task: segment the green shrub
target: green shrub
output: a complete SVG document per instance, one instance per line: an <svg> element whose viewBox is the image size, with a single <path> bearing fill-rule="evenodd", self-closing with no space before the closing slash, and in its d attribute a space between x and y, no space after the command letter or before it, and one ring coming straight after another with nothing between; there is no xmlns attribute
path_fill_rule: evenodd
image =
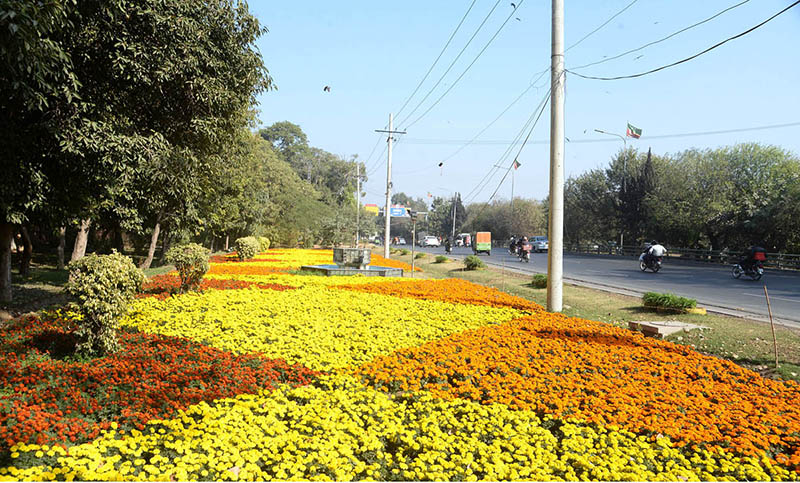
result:
<svg viewBox="0 0 800 483"><path fill-rule="evenodd" d="M401 249L400 252L401 255L409 255L410 253L411 252L407 249Z"/></svg>
<svg viewBox="0 0 800 483"><path fill-rule="evenodd" d="M98 356L115 352L119 347L116 333L118 326L118 318L126 312L128 304L140 290L145 277L136 267L130 258L114 251L109 255L101 255L91 254L69 264L69 278L64 290L76 300L71 305L71 309L80 314L76 335L78 339L76 347L77 352L85 356Z"/></svg>
<svg viewBox="0 0 800 483"><path fill-rule="evenodd" d="M258 253L261 246L255 237L250 236L237 239L235 242L235 250L240 261L251 259L255 257Z"/></svg>
<svg viewBox="0 0 800 483"><path fill-rule="evenodd" d="M648 307L674 309L675 310L684 310L696 307L696 300L679 296L672 294L664 294L652 292L647 292L642 297L644 306Z"/></svg>
<svg viewBox="0 0 800 483"><path fill-rule="evenodd" d="M533 277L531 284L534 288L546 288L547 286L547 275L545 274L535 274Z"/></svg>
<svg viewBox="0 0 800 483"><path fill-rule="evenodd" d="M182 245L171 248L167 253L165 258L168 263L174 265L178 271L181 281L180 292L184 293L189 290L195 290L199 285L203 277L209 269L209 250L195 243Z"/></svg>
<svg viewBox="0 0 800 483"><path fill-rule="evenodd" d="M449 261L449 260L446 256L442 255L437 255L435 258L435 263L444 263Z"/></svg>
<svg viewBox="0 0 800 483"><path fill-rule="evenodd" d="M415 259L419 259L427 257L426 256L426 254L421 252L419 252L415 254Z"/></svg>
<svg viewBox="0 0 800 483"><path fill-rule="evenodd" d="M485 263L476 255L468 255L464 260L464 265L466 270L475 270L487 267L486 266Z"/></svg>
<svg viewBox="0 0 800 483"><path fill-rule="evenodd" d="M259 243L260 247L260 249L259 247L260 252L264 252L268 250L271 244L269 238L265 237L258 237L257 239Z"/></svg>

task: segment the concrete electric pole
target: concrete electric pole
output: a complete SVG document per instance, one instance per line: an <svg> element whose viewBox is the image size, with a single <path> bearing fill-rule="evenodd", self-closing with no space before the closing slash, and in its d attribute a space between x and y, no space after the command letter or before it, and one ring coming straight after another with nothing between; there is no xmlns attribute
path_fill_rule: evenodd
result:
<svg viewBox="0 0 800 483"><path fill-rule="evenodd" d="M563 306L563 231L564 153L564 85L565 81L564 64L564 17L563 0L552 0L551 68L551 93L550 172L549 248L548 253L547 311L560 312Z"/></svg>
<svg viewBox="0 0 800 483"><path fill-rule="evenodd" d="M388 130L374 130L377 132L388 133L387 140L388 144L387 155L387 167L386 198L384 214L385 216L384 253L384 258L389 258L390 238L390 224L391 214L390 210L391 206L391 188L392 190L391 175L392 151L393 134L405 134L405 131L393 131L393 116L390 112Z"/></svg>

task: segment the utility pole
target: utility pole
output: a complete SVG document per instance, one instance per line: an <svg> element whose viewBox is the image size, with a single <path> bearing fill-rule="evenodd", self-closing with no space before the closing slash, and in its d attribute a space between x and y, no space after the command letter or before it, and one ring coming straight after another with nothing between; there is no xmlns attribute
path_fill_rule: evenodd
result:
<svg viewBox="0 0 800 483"><path fill-rule="evenodd" d="M360 185L361 181L360 170L360 165L356 159L356 167L357 175L356 173L357 185L357 192L356 221L356 233L355 237L356 241L356 247L358 247L360 242L360 235L359 231L360 225L360 206L361 190Z"/></svg>
<svg viewBox="0 0 800 483"><path fill-rule="evenodd" d="M375 130L375 132L388 133L387 139L388 145L387 156L387 175L386 190L385 213L384 254L384 258L389 258L390 236L390 224L391 214L390 209L392 184L391 179L392 150L393 134L405 134L405 131L393 131L393 115L390 112L388 130Z"/></svg>
<svg viewBox="0 0 800 483"><path fill-rule="evenodd" d="M547 310L553 312L561 312L563 305L563 215L564 167L564 86L565 82L564 61L564 15L563 0L552 0L551 64L551 112L550 153L550 194L549 235L547 297Z"/></svg>
<svg viewBox="0 0 800 483"><path fill-rule="evenodd" d="M455 232L456 214L457 204L456 206L457 194L458 193L454 193L453 204L453 217L452 232L451 243L454 243L455 239Z"/></svg>

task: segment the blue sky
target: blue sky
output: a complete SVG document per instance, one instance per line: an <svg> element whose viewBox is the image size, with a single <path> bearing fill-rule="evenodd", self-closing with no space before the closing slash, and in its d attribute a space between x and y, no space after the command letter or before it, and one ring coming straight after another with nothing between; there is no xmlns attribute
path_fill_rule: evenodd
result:
<svg viewBox="0 0 800 483"><path fill-rule="evenodd" d="M386 174L384 143L373 130L385 128L390 112L397 112L428 70L472 1L375 1L252 1L249 7L269 31L257 44L279 89L259 96L259 122L264 126L286 119L302 126L312 145L346 157L356 154L370 169L364 202L383 204ZM750 141L781 146L800 155L800 125L776 129L676 138L647 138L653 136L734 129L800 122L800 4L759 29L684 64L642 78L614 81L585 80L569 74L566 98L566 147L565 168L567 176L604 166L622 146L621 139L593 132L600 129L624 135L627 121L644 130L641 140L628 139L628 145L658 153L675 153L692 147L709 148ZM393 189L415 196L449 196L456 190L476 201L486 201L498 185L501 174L495 173L482 191L473 190L503 154L544 97L550 84L548 73L478 139L438 167L438 163L463 146L525 90L550 61L550 2L523 0L509 22L461 80L426 116L408 126L444 92L481 50L513 10L509 1L502 0L447 76L413 116L399 125L441 76L495 4L495 0L478 0L432 73L396 121L395 129L409 128L396 145L393 154ZM604 27L565 54L567 68L603 59L659 39L742 1L638 0ZM639 73L687 57L757 24L792 3L787 0L751 0L705 24L636 53L578 71L586 75L611 76ZM515 175L515 195L543 199L548 193L549 159L549 106L544 112L519 158L522 165ZM632 0L581 1L565 2L565 45L570 46L630 4ZM499 190L497 198L510 197L510 179Z"/></svg>

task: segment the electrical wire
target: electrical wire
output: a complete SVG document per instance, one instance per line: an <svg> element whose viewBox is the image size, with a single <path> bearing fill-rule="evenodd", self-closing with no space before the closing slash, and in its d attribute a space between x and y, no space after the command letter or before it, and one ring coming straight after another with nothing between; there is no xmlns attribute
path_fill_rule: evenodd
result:
<svg viewBox="0 0 800 483"><path fill-rule="evenodd" d="M646 139L659 139L691 137L744 132L762 130L766 130L790 127L800 126L800 122L792 122L779 124L759 126L744 128L735 128L723 130L694 132L657 135L648 135ZM436 145L459 144L465 142L464 140L432 139L425 139L405 138L406 144L425 144ZM618 139L610 138L604 138L596 139L588 138L586 139L571 139L570 143L594 143L619 142ZM500 144L505 145L514 141L504 140L473 141L473 144L486 145L496 145ZM550 140L538 140L531 141L527 144L548 144Z"/></svg>
<svg viewBox="0 0 800 483"><path fill-rule="evenodd" d="M483 27L502 0L497 0L497 1L461 50L445 71L433 86L429 90L420 102L415 107L402 121L397 124L402 125L412 116L439 85L471 43Z"/></svg>
<svg viewBox="0 0 800 483"><path fill-rule="evenodd" d="M545 96L533 111L528 119L514 139L509 145L504 152L492 166L489 172L476 187L471 190L465 198L468 202L472 202L485 188L491 180L495 173L499 169L496 165L501 165L506 161L513 150L514 146L518 144L528 127L531 126L526 140L527 141L533 128L538 120L536 116L537 110L540 116L550 97L551 93L550 88Z"/></svg>
<svg viewBox="0 0 800 483"><path fill-rule="evenodd" d="M519 2L501 25L476 56L466 68L451 84L444 93L419 116L412 122L404 127L407 129L417 123L435 107L455 86L466 74L488 48L509 21L515 14L516 10L524 3L524 0L519 0Z"/></svg>
<svg viewBox="0 0 800 483"><path fill-rule="evenodd" d="M568 69L565 70L581 78L593 80L602 80L606 81L636 78L651 74L689 61L717 48L726 43L741 37L759 28L790 9L800 4L800 0L798 0L788 6L767 19L756 25L738 34L728 38L698 53L680 60L648 71L630 75L610 77L589 76L578 73Z"/></svg>
<svg viewBox="0 0 800 483"><path fill-rule="evenodd" d="M634 49L629 50L614 56L605 58L601 60L575 67L572 67L573 70L581 69L607 62L644 49L651 46L667 40L677 35L696 27L708 22L725 13L749 2L751 0L745 0L737 4L731 6L719 12L714 15L696 23L679 30L665 37L648 43Z"/></svg>
<svg viewBox="0 0 800 483"><path fill-rule="evenodd" d="M444 46L435 60L422 79L411 94L406 100L400 109L394 114L399 117L402 112L408 104L409 102L418 91L430 74L451 42L475 4L477 0L473 0L466 12L461 19L456 28L452 33Z"/></svg>
<svg viewBox="0 0 800 483"><path fill-rule="evenodd" d="M595 33L604 27L609 23L615 18L621 14L637 2L639 0L634 0L626 6L611 17L598 27L581 38L581 39L565 49L565 53L581 43Z"/></svg>

